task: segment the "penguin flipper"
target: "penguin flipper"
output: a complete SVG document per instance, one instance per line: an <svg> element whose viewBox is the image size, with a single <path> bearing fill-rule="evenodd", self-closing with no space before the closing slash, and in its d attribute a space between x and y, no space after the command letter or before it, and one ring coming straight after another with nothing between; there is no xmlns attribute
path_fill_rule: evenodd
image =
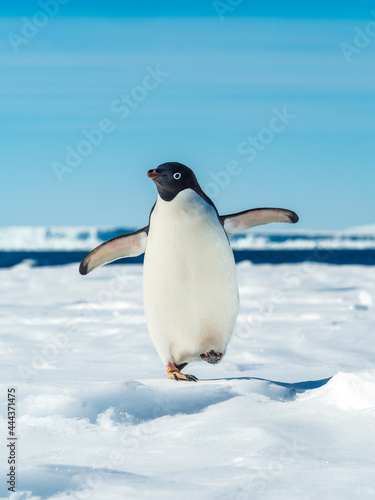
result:
<svg viewBox="0 0 375 500"><path fill-rule="evenodd" d="M81 275L85 275L98 267L121 258L138 256L145 252L148 232L148 226L145 227L134 232L122 235L114 238L102 244L90 252L82 261L79 267L79 271Z"/></svg>
<svg viewBox="0 0 375 500"><path fill-rule="evenodd" d="M257 209L252 209L237 213L224 216L220 216L220 220L227 234L234 234L243 232L250 228L261 225L283 222L288 223L294 223L298 222L299 218L297 214L290 210L278 208L259 208Z"/></svg>

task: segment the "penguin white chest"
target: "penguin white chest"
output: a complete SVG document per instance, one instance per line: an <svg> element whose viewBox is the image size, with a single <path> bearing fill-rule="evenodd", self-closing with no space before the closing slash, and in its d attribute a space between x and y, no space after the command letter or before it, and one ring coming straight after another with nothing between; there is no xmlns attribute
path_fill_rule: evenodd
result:
<svg viewBox="0 0 375 500"><path fill-rule="evenodd" d="M144 264L144 301L146 318L151 338L163 362L183 363L199 359L199 355L212 349L224 353L233 330L238 312L238 290L233 253L215 210L192 189L184 189L172 201L166 202L159 197L151 215Z"/></svg>

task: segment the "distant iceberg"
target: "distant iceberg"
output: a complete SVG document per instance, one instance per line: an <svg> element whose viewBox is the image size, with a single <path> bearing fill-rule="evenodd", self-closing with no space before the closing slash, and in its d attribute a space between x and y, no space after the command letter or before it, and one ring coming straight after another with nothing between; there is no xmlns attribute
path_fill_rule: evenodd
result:
<svg viewBox="0 0 375 500"><path fill-rule="evenodd" d="M291 234L263 234L249 233L230 238L233 249L238 250L313 250L317 249L338 250L360 250L375 249L375 231L361 234L353 233L347 231L333 232L305 232L307 233L298 232Z"/></svg>
<svg viewBox="0 0 375 500"><path fill-rule="evenodd" d="M134 230L134 228L118 227L95 227L91 226L73 227L28 227L17 226L0 228L0 251L89 251L109 239ZM353 250L375 249L375 225L339 231L295 231L291 233L266 233L248 232L247 234L231 236L230 240L234 250L310 250L326 248L338 250L342 249Z"/></svg>
<svg viewBox="0 0 375 500"><path fill-rule="evenodd" d="M0 228L0 250L7 251L56 251L60 250L68 251L91 250L105 241L121 234L132 231L132 229L126 228L122 228L74 227L18 227L4 227Z"/></svg>

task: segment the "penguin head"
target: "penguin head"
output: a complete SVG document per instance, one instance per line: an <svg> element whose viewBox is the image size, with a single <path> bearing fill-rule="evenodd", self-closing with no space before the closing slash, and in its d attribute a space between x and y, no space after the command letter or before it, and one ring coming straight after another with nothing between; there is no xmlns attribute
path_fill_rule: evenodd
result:
<svg viewBox="0 0 375 500"><path fill-rule="evenodd" d="M176 162L168 162L160 165L155 169L149 170L147 174L155 183L160 197L165 201L172 201L178 193L185 189L189 188L201 193L201 189L193 171L183 164Z"/></svg>

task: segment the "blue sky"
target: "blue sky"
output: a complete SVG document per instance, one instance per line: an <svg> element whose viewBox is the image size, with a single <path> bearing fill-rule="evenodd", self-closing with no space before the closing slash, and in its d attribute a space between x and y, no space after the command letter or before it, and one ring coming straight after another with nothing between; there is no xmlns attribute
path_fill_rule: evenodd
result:
<svg viewBox="0 0 375 500"><path fill-rule="evenodd" d="M249 2L224 2L229 6L220 19L213 2L89 2L70 0L52 17L41 14L40 4L31 1L1 6L0 31L1 174L0 225L63 225L144 226L155 197L155 187L145 173L164 161L179 161L193 168L203 188L211 195L221 214L262 206L279 206L296 210L301 218L300 229L337 229L375 223L374 187L375 183L375 14L372 2ZM353 53L343 53L343 43L355 49ZM77 149L82 153L77 161Z"/></svg>
<svg viewBox="0 0 375 500"><path fill-rule="evenodd" d="M63 16L80 16L143 17L166 16L211 16L216 15L217 9L224 8L232 16L238 16L296 18L332 18L336 19L345 18L366 18L374 6L372 0L363 0L355 2L344 2L336 0L327 1L323 0L307 1L303 2L295 0L271 0L266 2L262 0L233 0L218 2L214 0L193 0L177 2L173 0L160 0L156 2L152 0L140 0L136 2L125 0L61 0L61 4L64 4ZM33 15L39 9L37 1L29 0L19 0L15 2L2 2L1 11L4 16L14 16Z"/></svg>

